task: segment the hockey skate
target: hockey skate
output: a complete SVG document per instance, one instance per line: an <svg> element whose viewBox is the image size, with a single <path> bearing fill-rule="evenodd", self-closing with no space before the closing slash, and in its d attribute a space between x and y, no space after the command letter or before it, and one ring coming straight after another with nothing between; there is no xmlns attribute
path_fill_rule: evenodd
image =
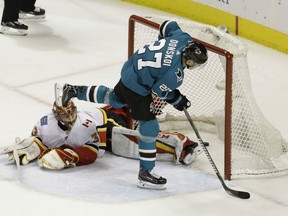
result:
<svg viewBox="0 0 288 216"><path fill-rule="evenodd" d="M66 107L69 101L73 98L77 97L78 91L84 91L85 89L85 87L83 86L74 86L69 84L65 84L63 87L62 101L62 105L65 107Z"/></svg>
<svg viewBox="0 0 288 216"><path fill-rule="evenodd" d="M19 14L19 18L22 19L43 19L47 16L45 16L46 11L43 9L39 7L35 7L34 10L30 11L26 11L20 10Z"/></svg>
<svg viewBox="0 0 288 216"><path fill-rule="evenodd" d="M166 178L161 177L154 173L153 170L149 170L143 169L141 168L138 176L139 182L137 186L141 188L149 189L162 190L166 189L166 185L167 181Z"/></svg>
<svg viewBox="0 0 288 216"><path fill-rule="evenodd" d="M10 35L15 35L24 36L28 34L28 26L27 26L23 24L18 21L13 21L9 22L2 22L1 25L0 33Z"/></svg>

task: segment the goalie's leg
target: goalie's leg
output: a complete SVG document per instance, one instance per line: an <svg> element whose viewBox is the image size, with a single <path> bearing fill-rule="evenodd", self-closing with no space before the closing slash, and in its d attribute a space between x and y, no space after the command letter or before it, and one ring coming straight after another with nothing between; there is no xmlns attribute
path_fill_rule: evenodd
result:
<svg viewBox="0 0 288 216"><path fill-rule="evenodd" d="M188 165L192 163L196 158L196 157L202 153L202 148L195 142L191 140L183 134L176 132L163 132L163 131L158 134L156 141L157 152L157 160L164 161L173 161L174 164L183 164ZM121 127L113 127L112 134L112 152L117 155L126 157L139 159L138 148L138 139L140 135L138 131L125 128Z"/></svg>

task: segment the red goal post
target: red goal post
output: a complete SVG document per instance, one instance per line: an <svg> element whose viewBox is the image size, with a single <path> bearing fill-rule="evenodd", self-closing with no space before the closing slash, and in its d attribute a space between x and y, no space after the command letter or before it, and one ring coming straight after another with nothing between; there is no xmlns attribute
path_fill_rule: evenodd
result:
<svg viewBox="0 0 288 216"><path fill-rule="evenodd" d="M224 145L224 173L225 179L237 178L253 176L259 176L287 174L288 170L287 142L281 136L277 130L273 128L261 113L257 106L252 93L246 56L248 50L245 44L235 37L221 31L215 27L183 19L167 17L154 16L144 17L133 15L129 18L128 43L128 58L142 46L157 39L159 26L164 20L171 19L177 21L182 30L188 32L194 39L203 43L208 48L208 63L203 69L185 73L185 78L180 90L183 94L187 96L192 103L192 105L188 110L194 121L198 122L198 127L202 130L216 133L220 139L223 139ZM158 119L166 129L184 129L182 125L186 125L190 129L189 124L185 124L186 119L184 113L177 111L169 105L163 105L164 102L160 100L160 108ZM275 152L268 146L276 141L277 149ZM252 167L246 165L249 161L254 164ZM248 161L243 163L237 163L244 159ZM262 125L262 128L257 128L258 123ZM155 105L159 105L158 101ZM170 128L166 128L168 124Z"/></svg>

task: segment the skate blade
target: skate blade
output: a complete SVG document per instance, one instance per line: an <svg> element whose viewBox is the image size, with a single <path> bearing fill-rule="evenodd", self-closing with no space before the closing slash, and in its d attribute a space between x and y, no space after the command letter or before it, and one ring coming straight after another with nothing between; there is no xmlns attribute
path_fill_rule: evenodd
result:
<svg viewBox="0 0 288 216"><path fill-rule="evenodd" d="M156 190L165 190L166 188L166 184L162 184L160 185L161 184L156 185L158 184L153 184L148 182L142 181L140 180L137 185L137 187L145 189Z"/></svg>
<svg viewBox="0 0 288 216"><path fill-rule="evenodd" d="M10 27L2 26L1 30L0 28L0 33L6 35L24 36L25 36L29 33L27 32L29 31L20 29L15 29Z"/></svg>
<svg viewBox="0 0 288 216"><path fill-rule="evenodd" d="M30 20L28 19L35 20L42 19L46 18L46 15L36 15L25 13L19 13L19 19L26 19Z"/></svg>

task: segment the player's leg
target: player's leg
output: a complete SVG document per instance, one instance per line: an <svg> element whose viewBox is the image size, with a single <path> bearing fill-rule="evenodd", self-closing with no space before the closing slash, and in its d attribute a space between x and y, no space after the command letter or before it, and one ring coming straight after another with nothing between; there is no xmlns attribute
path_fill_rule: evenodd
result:
<svg viewBox="0 0 288 216"><path fill-rule="evenodd" d="M22 36L27 35L28 31L28 26L27 26L23 24L18 21L19 7L19 0L4 0L4 6L1 23L0 33L10 35L20 35Z"/></svg>
<svg viewBox="0 0 288 216"><path fill-rule="evenodd" d="M120 97L117 97L113 89L107 87L103 85L96 86L81 86L75 85L65 84L63 88L62 102L63 106L66 106L69 101L73 98L77 98L77 99L91 102L96 103L102 103L111 105L113 107L117 108L125 106L125 103L121 102L119 98Z"/></svg>
<svg viewBox="0 0 288 216"><path fill-rule="evenodd" d="M197 156L203 152L201 147L195 142L191 140L186 136L178 132L172 132L162 131L157 135L156 144L156 160L168 161L172 160L175 165L182 164L189 165L195 160ZM114 136L113 149L115 154L132 158L139 158L138 149L138 139L139 135L135 136L122 136L121 131L124 131L125 135L125 129L126 128L132 128L132 119L130 111L128 107L116 108L112 108L111 106L107 106L102 109L106 110L107 117L111 119L124 128L117 130L116 128L114 131ZM112 138L112 127L107 126L107 140L109 144L109 149L111 152L111 146L110 142ZM127 133L132 132L126 129Z"/></svg>
<svg viewBox="0 0 288 216"><path fill-rule="evenodd" d="M155 174L153 170L155 166L156 154L156 139L159 132L159 126L156 118L154 113L152 96L150 94L146 96L142 96L137 94L124 86L120 81L114 88L116 94L121 100L126 102L128 106L131 110L131 115L133 119L139 120L140 124L140 128L139 130L140 134L138 142L139 148L140 169L138 176L139 182L138 186L143 188L156 189L165 189L166 184L167 180L164 178Z"/></svg>
<svg viewBox="0 0 288 216"><path fill-rule="evenodd" d="M42 8L35 6L36 0L20 0L20 7L19 18L22 19L43 19L47 16L45 16L46 11Z"/></svg>
<svg viewBox="0 0 288 216"><path fill-rule="evenodd" d="M140 167L138 178L139 182L138 186L142 188L159 189L165 189L167 180L162 177L157 175L153 170L155 166L156 156L156 138L159 131L159 126L157 120L153 118L153 120L144 121L140 121L140 135L138 143L139 147L139 151Z"/></svg>

